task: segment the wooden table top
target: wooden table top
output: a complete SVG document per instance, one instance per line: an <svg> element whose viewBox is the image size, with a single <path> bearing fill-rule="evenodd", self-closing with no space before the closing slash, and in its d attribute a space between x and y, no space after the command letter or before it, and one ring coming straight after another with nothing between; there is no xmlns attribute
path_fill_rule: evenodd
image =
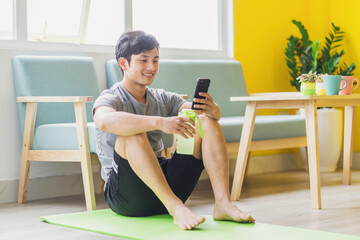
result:
<svg viewBox="0 0 360 240"><path fill-rule="evenodd" d="M259 93L251 94L248 96L238 96L230 97L230 101L275 101L308 100L326 100L324 101L332 100L330 101L337 100L341 101L346 100L356 100L360 100L360 94L342 95L319 95L307 96L303 95L299 92L271 92L267 93ZM343 105L349 105L347 104L340 104Z"/></svg>

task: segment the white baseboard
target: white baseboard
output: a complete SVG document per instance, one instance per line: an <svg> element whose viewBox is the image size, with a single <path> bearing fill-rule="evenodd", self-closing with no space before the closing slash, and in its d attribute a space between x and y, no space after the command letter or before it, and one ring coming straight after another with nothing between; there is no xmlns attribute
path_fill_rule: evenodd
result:
<svg viewBox="0 0 360 240"><path fill-rule="evenodd" d="M67 196L79 195L84 193L83 188L83 183L81 174L72 174L74 175L58 176L52 176L48 177L36 178L29 179L27 195L27 201ZM19 180L14 180L10 181L0 181L0 203L17 202L18 188ZM94 173L94 179L97 179L97 173Z"/></svg>

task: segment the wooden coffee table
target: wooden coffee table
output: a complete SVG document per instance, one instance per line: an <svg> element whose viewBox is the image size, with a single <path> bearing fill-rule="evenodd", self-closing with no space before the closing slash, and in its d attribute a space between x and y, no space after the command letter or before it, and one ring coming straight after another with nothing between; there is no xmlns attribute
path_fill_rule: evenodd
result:
<svg viewBox="0 0 360 240"><path fill-rule="evenodd" d="M298 92L275 92L271 93L262 93L254 94L244 97L231 97L230 101L246 101L247 105L245 115L241 136L231 195L231 200L239 200L248 158L249 149L252 137L256 114L258 109L292 109L305 108L306 133L308 153L309 171L312 208L317 209L321 209L321 199L319 161L318 132L317 117L317 107L345 107L344 136L343 173L343 184L351 185L351 170L353 150L354 116L355 106L360 106L360 94L325 96L305 96Z"/></svg>

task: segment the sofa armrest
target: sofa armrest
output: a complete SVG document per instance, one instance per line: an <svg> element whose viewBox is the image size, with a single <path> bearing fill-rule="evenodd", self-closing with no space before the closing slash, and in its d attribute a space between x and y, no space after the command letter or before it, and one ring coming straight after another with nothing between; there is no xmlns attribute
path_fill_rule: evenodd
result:
<svg viewBox="0 0 360 240"><path fill-rule="evenodd" d="M187 100L188 99L188 95L184 94L179 94L183 99Z"/></svg>
<svg viewBox="0 0 360 240"><path fill-rule="evenodd" d="M91 102L94 100L92 96L26 96L22 97L17 97L17 102L34 102L32 103L39 102L75 102L73 103L80 102Z"/></svg>

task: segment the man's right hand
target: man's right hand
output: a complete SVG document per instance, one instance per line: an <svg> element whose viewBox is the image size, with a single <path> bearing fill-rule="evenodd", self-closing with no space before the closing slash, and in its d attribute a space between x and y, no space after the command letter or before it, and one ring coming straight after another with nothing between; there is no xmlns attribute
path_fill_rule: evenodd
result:
<svg viewBox="0 0 360 240"><path fill-rule="evenodd" d="M174 117L163 118L161 119L159 129L162 131L169 134L178 134L186 138L190 137L194 137L196 132L195 129L195 122L189 118L176 116Z"/></svg>

